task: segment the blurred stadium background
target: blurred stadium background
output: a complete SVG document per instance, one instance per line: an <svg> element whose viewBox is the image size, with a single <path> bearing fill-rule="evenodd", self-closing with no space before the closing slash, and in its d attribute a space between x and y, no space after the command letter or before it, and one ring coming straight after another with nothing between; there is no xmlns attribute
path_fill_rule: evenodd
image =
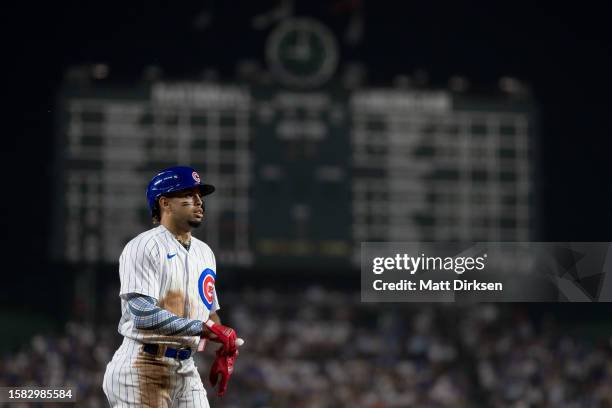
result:
<svg viewBox="0 0 612 408"><path fill-rule="evenodd" d="M286 0L263 2L193 2L169 9L159 5L88 8L85 4L39 11L20 32L23 43L15 77L22 79L12 101L20 111L14 137L8 139L3 160L11 169L29 167L9 182L25 192L16 216L14 199L2 203L8 246L23 261L7 272L3 286L0 385L72 385L79 390L79 406L106 406L101 384L104 369L121 339L116 330L119 314L117 259L124 243L150 225L144 194L145 185L156 170L179 163L192 165L219 190L206 202L207 220L196 235L209 243L217 255L222 318L248 339L225 398L209 397L214 407L289 407L604 406L612 401L612 364L608 305L488 304L465 306L421 304L361 304L359 297L359 244L363 241L611 241L607 160L610 143L610 47L596 11L583 14L562 7L445 5L444 10L425 4L386 5L365 0L311 2ZM209 354L198 357L202 375L208 373Z"/></svg>

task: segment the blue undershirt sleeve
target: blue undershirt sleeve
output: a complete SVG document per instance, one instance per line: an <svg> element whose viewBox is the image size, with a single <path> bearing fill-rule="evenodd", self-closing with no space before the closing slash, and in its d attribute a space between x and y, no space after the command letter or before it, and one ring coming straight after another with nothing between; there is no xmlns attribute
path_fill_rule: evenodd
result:
<svg viewBox="0 0 612 408"><path fill-rule="evenodd" d="M159 334L173 336L198 336L202 334L202 321L179 317L172 313L158 306L154 298L140 294L134 293L130 293L124 297L128 303L129 310L133 319L135 328Z"/></svg>

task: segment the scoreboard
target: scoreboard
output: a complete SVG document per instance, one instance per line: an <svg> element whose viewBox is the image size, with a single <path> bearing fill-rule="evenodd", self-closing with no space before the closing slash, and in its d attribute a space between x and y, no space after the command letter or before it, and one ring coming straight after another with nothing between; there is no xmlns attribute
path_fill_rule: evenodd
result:
<svg viewBox="0 0 612 408"><path fill-rule="evenodd" d="M295 91L274 87L178 82L127 88L65 87L61 93L57 143L59 180L53 243L55 257L70 262L116 262L123 246L131 238L152 226L144 192L149 179L164 167L180 164L196 167L205 182L216 185L217 191L206 199L206 222L193 234L207 242L224 265L303 266L349 266L357 262L361 241L528 241L533 235L533 176L531 142L534 130L530 100L512 100L502 97L482 99L440 91L415 91L387 89Z"/></svg>
<svg viewBox="0 0 612 408"><path fill-rule="evenodd" d="M529 105L518 106L497 101L466 100L444 92L418 93L380 90L359 92L351 96L352 120L351 142L353 180L352 184L353 236L354 241L447 241L470 242L529 241L533 234L533 175L529 134L533 132Z"/></svg>

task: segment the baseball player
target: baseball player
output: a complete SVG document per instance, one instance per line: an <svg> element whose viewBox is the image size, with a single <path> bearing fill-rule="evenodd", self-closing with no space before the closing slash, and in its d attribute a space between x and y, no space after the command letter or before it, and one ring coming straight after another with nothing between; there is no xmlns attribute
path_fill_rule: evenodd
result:
<svg viewBox="0 0 612 408"><path fill-rule="evenodd" d="M202 183L197 172L190 167L176 166L164 170L153 177L148 186L146 195L154 223L159 225L137 236L126 245L119 259L120 293L122 314L118 329L124 340L107 366L103 382L103 388L111 407L209 407L206 392L192 358L193 352L203 350L206 339L221 343L209 375L213 388L219 380L218 396L224 394L237 354L236 334L234 330L221 324L217 312L220 307L215 287L216 271L215 257L209 246L191 235L192 229L200 225L204 217L204 196L214 192L214 186Z"/></svg>

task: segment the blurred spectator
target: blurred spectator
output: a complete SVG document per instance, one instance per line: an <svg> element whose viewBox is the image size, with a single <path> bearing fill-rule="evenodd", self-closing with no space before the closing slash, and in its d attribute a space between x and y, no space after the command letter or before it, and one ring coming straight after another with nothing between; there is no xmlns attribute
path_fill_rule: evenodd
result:
<svg viewBox="0 0 612 408"><path fill-rule="evenodd" d="M414 406L425 407L465 407L477 405L499 407L603 406L612 403L612 351L609 344L595 345L556 332L554 321L547 322L546 330L536 326L535 322L505 306L493 304L466 306L400 304L393 307L360 303L358 293L332 292L315 288L299 293L248 290L227 294L227 304L238 306L225 309L223 315L247 341L239 359L226 396L220 399L210 394L211 405L217 407L281 407L304 408L350 407L385 408ZM72 386L77 389L80 406L98 407L107 406L101 387L104 369L120 339L114 323L96 325L95 329L87 324L68 323L62 336L36 336L18 353L4 356L0 363L0 382L4 385ZM195 356L202 375L206 374L211 361L211 349Z"/></svg>

